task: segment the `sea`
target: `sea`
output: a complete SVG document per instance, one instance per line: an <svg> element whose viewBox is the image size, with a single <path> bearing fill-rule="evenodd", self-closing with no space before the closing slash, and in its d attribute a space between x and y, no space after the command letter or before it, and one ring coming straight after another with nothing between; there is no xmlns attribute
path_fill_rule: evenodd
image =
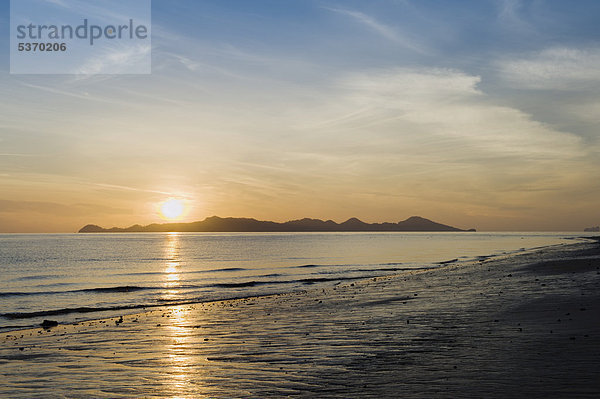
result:
<svg viewBox="0 0 600 399"><path fill-rule="evenodd" d="M206 302L332 287L358 280L442 267L450 263L458 264L518 253L547 246L560 245L581 240L582 233L487 233L475 232L447 233L357 232L329 233L137 233L81 234L0 234L0 332L39 326L45 319L64 323L76 323L86 320L123 315L161 306Z"/></svg>

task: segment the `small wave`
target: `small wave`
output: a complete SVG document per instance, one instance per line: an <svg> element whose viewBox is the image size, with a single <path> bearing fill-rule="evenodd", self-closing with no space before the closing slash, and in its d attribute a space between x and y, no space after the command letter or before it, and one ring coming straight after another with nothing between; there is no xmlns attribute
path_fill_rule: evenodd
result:
<svg viewBox="0 0 600 399"><path fill-rule="evenodd" d="M55 316L59 316L76 313L85 314L99 312L112 312L123 311L170 306L175 306L192 304L218 300L228 300L241 299L251 297L259 297L263 295L245 295L240 296L227 296L220 298L215 298L211 299L205 298L195 298L184 300L158 300L157 303L134 304L130 305L123 305L100 307L85 307L67 308L28 312L11 312L0 314L0 317L12 320L17 320Z"/></svg>
<svg viewBox="0 0 600 399"><path fill-rule="evenodd" d="M31 276L25 276L13 279L13 281L21 281L36 280L49 279L58 277L60 276L54 275L35 275Z"/></svg>
<svg viewBox="0 0 600 399"><path fill-rule="evenodd" d="M9 312L0 314L4 319L16 320L54 316L60 316L75 313L114 312L119 311L152 308L166 305L171 306L189 304L203 302L209 300L223 300L241 298L255 296L249 292L247 296L231 296L226 294L221 298L191 298L187 299L181 298L170 300L157 299L155 303L144 303L124 305L106 306L87 306L38 311L26 312ZM317 283L338 282L352 280L358 280L368 278L368 276L350 277L326 277L306 278L290 280L267 280L261 281L255 280L236 283L218 283L204 286L188 285L181 286L176 288L207 288L211 287L226 288L245 288L266 285L303 284L309 285ZM161 290L165 288L163 287L117 286L119 287L100 287L89 289L75 290L69 292L126 292L151 289L152 290ZM9 292L7 293L0 293L0 296L13 295L23 295L48 294L47 292L39 293L23 293ZM371 275L372 278L377 275Z"/></svg>
<svg viewBox="0 0 600 399"><path fill-rule="evenodd" d="M387 263L364 264L309 264L296 266L292 266L292 268L307 268L330 267L350 267L363 266L367 267L370 266L374 267L379 266L377 267L392 266L399 266L405 264L400 262L389 262Z"/></svg>
<svg viewBox="0 0 600 399"><path fill-rule="evenodd" d="M272 281L247 281L249 282L233 283L218 283L213 285L213 287L224 288L237 288L252 287L260 285L281 283L282 282Z"/></svg>
<svg viewBox="0 0 600 399"><path fill-rule="evenodd" d="M98 287L94 288L73 290L59 291L45 291L23 292L0 292L0 297L21 296L51 295L60 294L83 293L88 292L95 293L93 292L101 293L122 292L120 293L128 292L132 292L144 290L155 290L162 289L162 287L151 287L129 286L118 286L116 287Z"/></svg>
<svg viewBox="0 0 600 399"><path fill-rule="evenodd" d="M310 273L313 275L336 275L354 273L362 273L385 272L411 271L425 269L427 269L422 267L418 268L414 268L382 267L380 268L365 268L342 270L336 270L330 271L332 270L321 271Z"/></svg>
<svg viewBox="0 0 600 399"><path fill-rule="evenodd" d="M33 295L31 294L35 295L36 293L18 292L0 292L0 297L20 296Z"/></svg>
<svg viewBox="0 0 600 399"><path fill-rule="evenodd" d="M364 269L358 269L353 271L364 272L388 272L407 271L420 269L422 268L405 268L393 267L389 268L383 267L384 268Z"/></svg>
<svg viewBox="0 0 600 399"><path fill-rule="evenodd" d="M6 325L0 326L0 333L4 332L8 332L16 330L31 328L36 327L36 326L32 324L27 324L29 325Z"/></svg>
<svg viewBox="0 0 600 399"><path fill-rule="evenodd" d="M312 278L300 279L292 282L300 282L304 284L311 284L327 282L342 281L355 280L364 279L368 277L375 277L373 276L361 276L357 277L350 277L322 278Z"/></svg>
<svg viewBox="0 0 600 399"><path fill-rule="evenodd" d="M436 264L443 265L454 263L458 261L458 258L454 258L456 259L447 260L447 261L436 262Z"/></svg>
<svg viewBox="0 0 600 399"><path fill-rule="evenodd" d="M435 269L440 266L426 266L404 267L385 267L387 265L401 265L401 263L386 263L384 264L379 264L384 267L382 267L347 269L324 270L320 271L311 272L310 275L345 275L355 273L391 273L424 270ZM369 275L362 277L369 278Z"/></svg>
<svg viewBox="0 0 600 399"><path fill-rule="evenodd" d="M188 271L182 270L179 274L185 275L192 274L214 273L219 272L227 272L244 271L249 270L244 268L231 267L227 268L204 270L196 270ZM124 273L114 274L120 276L133 276L156 275L162 275L169 274L162 271L156 271L152 272L142 272Z"/></svg>
<svg viewBox="0 0 600 399"><path fill-rule="evenodd" d="M64 315L72 313L87 313L107 311L130 310L135 309L139 309L152 306L153 305L126 305L124 306L100 307L89 307L67 308L51 310L28 312L12 312L0 314L4 318L13 320L20 319L25 319L39 317L53 316Z"/></svg>
<svg viewBox="0 0 600 399"><path fill-rule="evenodd" d="M162 271L159 271L155 272L143 272L123 273L119 273L113 274L116 276L135 276L154 275L162 275L166 274L166 273Z"/></svg>
<svg viewBox="0 0 600 399"><path fill-rule="evenodd" d="M235 267L231 267L229 268L214 269L201 271L196 271L193 273L203 273L222 272L243 271L247 270L248 269Z"/></svg>
<svg viewBox="0 0 600 399"><path fill-rule="evenodd" d="M326 277L304 278L293 280L271 280L259 281L255 280L237 283L219 283L212 285L213 287L224 288L238 288L253 287L263 285L273 285L296 284L300 283L303 284L311 284L327 282L338 282L342 281L363 279L375 276L358 276L356 277Z"/></svg>
<svg viewBox="0 0 600 399"><path fill-rule="evenodd" d="M151 287L129 286L119 286L115 287L101 287L88 289L74 290L70 292L98 292L102 293L111 292L131 292L144 290L161 289L157 287Z"/></svg>

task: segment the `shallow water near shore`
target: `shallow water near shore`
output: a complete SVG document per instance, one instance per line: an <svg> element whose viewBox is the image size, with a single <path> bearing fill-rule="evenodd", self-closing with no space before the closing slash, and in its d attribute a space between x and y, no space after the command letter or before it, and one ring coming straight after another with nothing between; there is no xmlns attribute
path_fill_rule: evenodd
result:
<svg viewBox="0 0 600 399"><path fill-rule="evenodd" d="M48 330L36 329L0 334L0 374L5 379L0 395L17 398L82 398L86 397L125 398L131 397L170 398L316 397L329 398L368 397L444 398L569 397L596 398L600 393L598 347L600 343L600 321L596 316L600 310L600 251L596 243L557 246L515 255L442 266L435 269L404 272L398 275L343 283L335 286L256 298L162 307L138 314L84 322L77 325L62 325Z"/></svg>
<svg viewBox="0 0 600 399"><path fill-rule="evenodd" d="M297 291L309 288L328 287L344 282L395 274L409 270L422 270L439 267L444 264L465 262L473 259L513 253L536 247L564 243L578 236L566 233L541 234L536 233L221 233L160 233L156 234L93 234L0 235L0 299L2 306L0 317L0 331L36 326L46 318L65 323L137 311L154 306L184 304Z"/></svg>

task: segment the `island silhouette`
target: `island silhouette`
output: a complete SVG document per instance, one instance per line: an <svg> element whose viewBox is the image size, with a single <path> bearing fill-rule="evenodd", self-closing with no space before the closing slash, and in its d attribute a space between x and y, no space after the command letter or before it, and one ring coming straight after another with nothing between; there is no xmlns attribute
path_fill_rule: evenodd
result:
<svg viewBox="0 0 600 399"><path fill-rule="evenodd" d="M383 232L388 231L411 232L454 232L477 231L474 229L465 230L442 224L417 216L412 216L405 220L395 223L390 222L376 223L367 223L353 217L341 223L337 223L332 220L325 220L306 218L284 222L262 221L251 218L236 218L230 217L224 218L213 216L200 221L185 223L176 223L152 224L144 226L138 224L124 228L114 227L106 229L94 224L89 224L79 230L79 233L124 233L129 232L133 233L142 232Z"/></svg>

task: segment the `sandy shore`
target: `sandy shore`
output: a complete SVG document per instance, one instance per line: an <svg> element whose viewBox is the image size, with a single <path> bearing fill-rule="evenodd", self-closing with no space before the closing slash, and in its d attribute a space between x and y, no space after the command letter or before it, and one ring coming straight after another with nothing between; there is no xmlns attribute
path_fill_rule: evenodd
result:
<svg viewBox="0 0 600 399"><path fill-rule="evenodd" d="M417 398L600 397L600 250L598 242L556 247L502 259L483 259L476 263L359 282L325 290L205 304L160 308L141 314L70 325L0 334L0 397L21 398L79 398L98 397L199 398L330 397L347 398L356 397Z"/></svg>

